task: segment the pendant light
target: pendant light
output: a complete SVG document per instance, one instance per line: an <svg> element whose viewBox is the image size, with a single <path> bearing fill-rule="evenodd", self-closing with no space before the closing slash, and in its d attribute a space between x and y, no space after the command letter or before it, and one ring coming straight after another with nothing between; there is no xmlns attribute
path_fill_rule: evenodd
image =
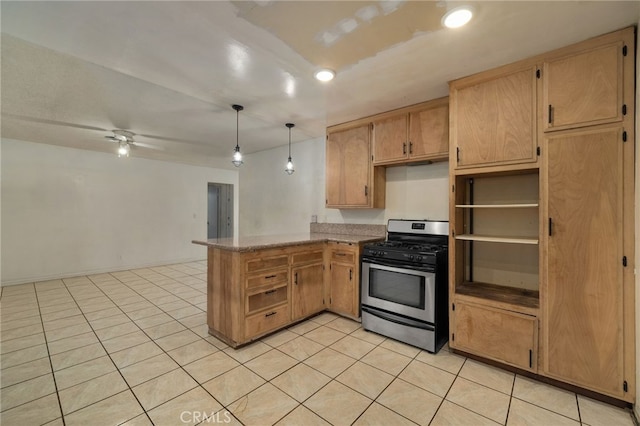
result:
<svg viewBox="0 0 640 426"><path fill-rule="evenodd" d="M242 155L240 151L239 144L238 140L239 140L238 133L239 135L239 112L245 109L240 105L235 104L231 106L236 112L237 119L236 128L237 132L236 133L236 145L233 156L232 162L234 166L239 167L243 164Z"/></svg>
<svg viewBox="0 0 640 426"><path fill-rule="evenodd" d="M289 130L289 151L288 160L286 165L285 172L290 175L294 173L295 170L292 162L291 153L291 130L295 125L292 123L286 123L285 125Z"/></svg>

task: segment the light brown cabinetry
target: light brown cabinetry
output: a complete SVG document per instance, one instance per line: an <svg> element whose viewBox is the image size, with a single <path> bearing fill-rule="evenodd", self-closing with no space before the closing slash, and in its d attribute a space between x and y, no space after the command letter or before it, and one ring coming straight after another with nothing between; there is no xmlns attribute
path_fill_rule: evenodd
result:
<svg viewBox="0 0 640 426"><path fill-rule="evenodd" d="M448 98L442 98L376 116L373 120L373 165L394 165L422 161L439 161L448 159L449 119Z"/></svg>
<svg viewBox="0 0 640 426"><path fill-rule="evenodd" d="M374 170L371 161L370 126L369 123L355 127L347 128L340 126L328 129L326 148L326 207L335 208L384 208L384 193L385 189L384 170Z"/></svg>
<svg viewBox="0 0 640 426"><path fill-rule="evenodd" d="M538 326L536 317L506 310L463 302L455 302L455 325L452 340L456 348L465 351L477 353L482 353L485 357L527 370L536 372L537 366L537 337Z"/></svg>
<svg viewBox="0 0 640 426"><path fill-rule="evenodd" d="M324 245L319 245L311 249L292 254L292 267L291 271L292 277L292 320L294 321L321 311L325 309L324 286Z"/></svg>
<svg viewBox="0 0 640 426"><path fill-rule="evenodd" d="M354 318L359 317L359 257L361 243L316 241L303 244L295 244L277 248L268 248L249 251L237 251L209 246L207 261L207 322L210 334L217 337L234 348L247 343L326 309Z"/></svg>
<svg viewBox="0 0 640 426"><path fill-rule="evenodd" d="M459 80L450 83L451 133L450 144L450 163L459 169L464 168L537 162L536 147L536 107L537 69L534 63L527 62L501 68L497 70L479 74Z"/></svg>
<svg viewBox="0 0 640 426"><path fill-rule="evenodd" d="M329 242L327 246L327 256L329 265L328 278L329 309L334 312L351 317L359 317L359 245L353 244L333 242Z"/></svg>
<svg viewBox="0 0 640 426"><path fill-rule="evenodd" d="M611 43L597 46L566 56L546 61L543 68L544 89L543 94L544 131L564 129L622 121L623 117L623 62L625 49L623 40L617 40Z"/></svg>
<svg viewBox="0 0 640 426"><path fill-rule="evenodd" d="M623 352L624 308L623 255L623 220L624 196L622 128L609 126L554 134L548 137L545 144L546 180L548 199L547 266L548 276L546 294L544 333L544 368L547 375L608 394L623 397L624 367Z"/></svg>
<svg viewBox="0 0 640 426"><path fill-rule="evenodd" d="M634 240L634 169L635 165L634 28L629 28L451 83L451 150L459 148L459 162L452 151L451 167L450 225L453 232L450 239L451 348L507 364L627 402L634 402L636 389ZM502 148L517 145L533 149L521 157L499 153L524 151ZM520 130L496 126L509 114ZM510 112L501 93L516 93ZM528 155L539 146L541 154L537 159ZM528 86L533 74L538 74L537 83ZM515 138L505 146L502 135Z"/></svg>
<svg viewBox="0 0 640 426"><path fill-rule="evenodd" d="M289 321L289 258L287 254L279 250L262 252L246 254L243 262L246 273L244 295L245 293L245 326L244 339L248 340L278 327Z"/></svg>

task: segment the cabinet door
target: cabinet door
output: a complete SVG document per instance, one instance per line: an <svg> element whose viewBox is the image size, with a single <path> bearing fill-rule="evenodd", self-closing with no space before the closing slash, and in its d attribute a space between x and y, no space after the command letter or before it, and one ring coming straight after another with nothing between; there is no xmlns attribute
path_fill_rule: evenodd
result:
<svg viewBox="0 0 640 426"><path fill-rule="evenodd" d="M408 116L406 113L378 121L373 123L373 164L382 164L406 159L408 154Z"/></svg>
<svg viewBox="0 0 640 426"><path fill-rule="evenodd" d="M544 368L547 375L606 394L621 397L623 393L623 299L622 264L623 182L621 129L609 127L578 132L556 134L546 139L547 184L549 225L547 241L547 256L548 282L543 308L546 316L544 323Z"/></svg>
<svg viewBox="0 0 640 426"><path fill-rule="evenodd" d="M613 122L622 120L623 90L623 43L621 42L585 51L578 54L554 60L545 62L543 75L544 83L544 117L543 122L546 130L553 130Z"/></svg>
<svg viewBox="0 0 640 426"><path fill-rule="evenodd" d="M293 275L293 304L292 319L295 320L323 310L324 308L324 289L323 268L323 264L313 264L294 268L292 271Z"/></svg>
<svg viewBox="0 0 640 426"><path fill-rule="evenodd" d="M464 303L456 300L454 313L454 323L451 346L456 349L473 353L480 356L492 359L534 372L537 370L537 317L494 308Z"/></svg>
<svg viewBox="0 0 640 426"><path fill-rule="evenodd" d="M369 197L370 141L369 137L370 133L369 124L358 127L328 134L326 149L326 207L367 207L369 203Z"/></svg>
<svg viewBox="0 0 640 426"><path fill-rule="evenodd" d="M528 67L472 84L461 87L452 86L451 99L452 117L452 149L456 149L455 158L458 168L476 166L523 163L536 161L536 84L535 67Z"/></svg>
<svg viewBox="0 0 640 426"><path fill-rule="evenodd" d="M357 316L357 303L355 289L355 276L354 265L331 262L330 267L331 284L330 291L330 305L332 310L336 312L352 316Z"/></svg>
<svg viewBox="0 0 640 426"><path fill-rule="evenodd" d="M409 119L410 126L409 135L409 158L413 160L426 159L437 157L447 157L449 149L449 109L447 104L442 106L421 111L411 112Z"/></svg>

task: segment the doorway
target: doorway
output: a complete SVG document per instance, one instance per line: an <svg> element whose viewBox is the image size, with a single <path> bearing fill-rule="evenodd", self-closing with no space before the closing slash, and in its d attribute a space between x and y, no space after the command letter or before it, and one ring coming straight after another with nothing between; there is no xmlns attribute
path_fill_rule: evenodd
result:
<svg viewBox="0 0 640 426"><path fill-rule="evenodd" d="M233 184L208 183L207 204L207 239L233 237Z"/></svg>

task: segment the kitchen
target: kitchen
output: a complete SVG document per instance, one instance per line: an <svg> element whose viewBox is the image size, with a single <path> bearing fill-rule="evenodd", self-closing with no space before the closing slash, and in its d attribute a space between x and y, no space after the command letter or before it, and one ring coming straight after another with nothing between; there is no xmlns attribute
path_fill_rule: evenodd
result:
<svg viewBox="0 0 640 426"><path fill-rule="evenodd" d="M320 222L372 223L383 224L390 218L442 218L448 216L448 168L446 163L438 163L408 167L404 166L387 168L387 201L385 210L356 211L324 209L324 167L320 159L324 159L324 147L321 138L293 144L292 155L297 168L295 174L290 177L281 172L279 164L286 160L287 152L284 146L247 155L239 177L222 177L222 171L214 179L218 180L225 179L234 183L239 182L240 188L237 195L240 233L246 235L288 233L295 229L301 232L307 230L312 216L317 215ZM29 145L3 141L3 154L19 152L24 158L44 153L44 161L48 167L54 167L56 162L70 168L74 167L74 161L55 148L33 147ZM134 191L146 171L154 173L150 165L147 170L133 170L119 164L123 175L133 179L105 179L98 182L102 185L112 184L118 188L110 196L115 200L126 199L121 192ZM138 228L141 207L129 202L130 211L110 212L95 212L101 220L113 227L122 222L124 227L130 226ZM25 263L24 258L30 248L26 242L20 246L20 251L7 250L3 242L5 255L20 254L16 264ZM54 246L58 241L56 233L44 226L37 231L45 231L45 238L49 235L48 246ZM196 239L200 228L190 225L180 232ZM83 265L82 271L95 270L106 263ZM52 195L68 197L55 188L45 187ZM185 170L182 166L176 165L167 173L180 173ZM44 200L52 211L56 208L56 200ZM177 195L182 188L169 185L168 190ZM91 154L82 152L74 158L85 160ZM82 182L76 180L74 184L77 191L83 191ZM251 215L252 210L273 213L268 215ZM241 147L243 146L242 125L244 116L240 116ZM71 256L64 260L71 264L80 256ZM17 172L16 177L28 178L28 172ZM281 140L286 141L286 130L282 124ZM27 236L33 231L24 228L17 228ZM168 253L154 252L155 258L162 258ZM78 212L71 209L67 212L73 219ZM230 110L226 115L227 119L235 124ZM117 264L119 259L109 258L110 264ZM196 253L183 245L185 253ZM10 233L12 228L5 225L3 230ZM252 205L251 210L243 209L243 205ZM105 255L110 256L112 250L105 250ZM442 203L433 203L434 199L441 199ZM23 164L30 167L30 162L25 160ZM6 171L3 157L3 176ZM209 177L195 177L204 181ZM78 252L78 248L68 247L73 251ZM18 242L19 235L11 237ZM88 204L85 208L94 213ZM110 245L109 238L103 242ZM3 265L3 270L12 267ZM160 225L170 225L170 221ZM96 181L87 180L95 185ZM48 271L43 270L41 277ZM293 129L294 136L298 128ZM3 222L7 219L3 213ZM143 224L143 230L149 226Z"/></svg>

